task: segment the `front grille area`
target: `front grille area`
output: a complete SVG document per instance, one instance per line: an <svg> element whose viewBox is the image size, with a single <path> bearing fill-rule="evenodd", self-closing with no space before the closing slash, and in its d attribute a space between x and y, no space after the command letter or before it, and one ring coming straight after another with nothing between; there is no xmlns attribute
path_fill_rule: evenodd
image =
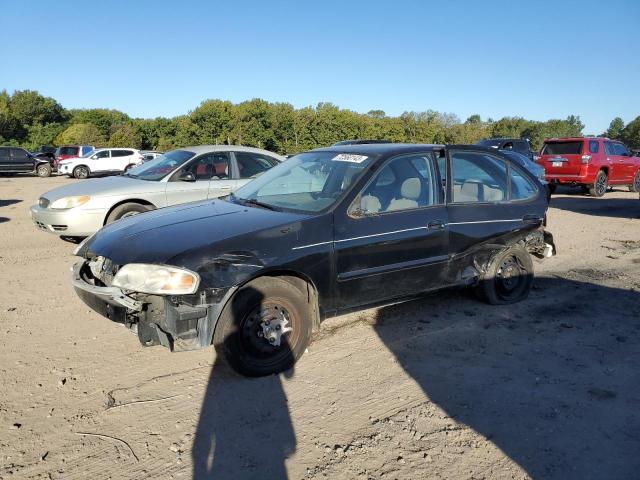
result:
<svg viewBox="0 0 640 480"><path fill-rule="evenodd" d="M48 207L50 203L49 199L48 199L44 197L40 197L39 200L39 206L42 208L48 208Z"/></svg>

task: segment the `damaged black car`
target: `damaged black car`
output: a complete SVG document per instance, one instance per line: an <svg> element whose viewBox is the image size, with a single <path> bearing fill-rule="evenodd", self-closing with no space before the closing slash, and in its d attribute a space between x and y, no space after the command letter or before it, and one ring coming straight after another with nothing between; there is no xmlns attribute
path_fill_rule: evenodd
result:
<svg viewBox="0 0 640 480"><path fill-rule="evenodd" d="M398 301L447 287L470 286L489 304L513 303L527 298L534 277L532 255L543 259L556 253L552 237L544 228L548 204L544 186L528 171L495 150L479 146L384 144L335 146L299 154L272 169L225 198L165 208L120 220L103 228L79 246L75 253L84 259L73 267L72 279L76 292L92 309L135 332L143 346L162 345L176 352L214 345L218 353L239 373L253 377L287 370L301 356L323 319L343 313Z"/></svg>

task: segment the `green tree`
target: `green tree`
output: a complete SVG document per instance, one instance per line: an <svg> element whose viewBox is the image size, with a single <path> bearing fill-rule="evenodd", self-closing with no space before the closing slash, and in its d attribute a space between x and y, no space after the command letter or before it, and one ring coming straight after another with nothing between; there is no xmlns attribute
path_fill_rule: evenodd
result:
<svg viewBox="0 0 640 480"><path fill-rule="evenodd" d="M633 120L625 127L621 133L620 137L623 142L628 146L632 148L640 149L640 115Z"/></svg>
<svg viewBox="0 0 640 480"><path fill-rule="evenodd" d="M619 139L623 130L625 127L624 121L620 117L616 117L611 121L608 129L604 132L604 136L613 139Z"/></svg>
<svg viewBox="0 0 640 480"><path fill-rule="evenodd" d="M97 108L92 109L72 110L70 123L92 124L97 127L101 135L105 138L109 138L113 132L115 130L120 126L130 121L129 116L124 113L117 110Z"/></svg>
<svg viewBox="0 0 640 480"><path fill-rule="evenodd" d="M130 147L138 149L142 147L142 136L132 123L128 123L116 128L111 135L108 142L110 147Z"/></svg>
<svg viewBox="0 0 640 480"><path fill-rule="evenodd" d="M58 145L69 144L92 145L97 147L106 145L106 140L96 125L90 124L77 123L70 126L62 132L56 137L55 142Z"/></svg>

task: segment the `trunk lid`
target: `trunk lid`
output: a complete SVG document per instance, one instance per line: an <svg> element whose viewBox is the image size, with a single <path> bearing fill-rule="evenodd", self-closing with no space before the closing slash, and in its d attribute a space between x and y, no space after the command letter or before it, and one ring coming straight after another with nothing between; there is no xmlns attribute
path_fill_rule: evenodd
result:
<svg viewBox="0 0 640 480"><path fill-rule="evenodd" d="M588 158L583 158L584 152L584 140L578 139L571 139L569 140L546 140L543 146L538 163L543 166L548 177L552 177L556 174L561 175L580 175L583 165L588 162Z"/></svg>

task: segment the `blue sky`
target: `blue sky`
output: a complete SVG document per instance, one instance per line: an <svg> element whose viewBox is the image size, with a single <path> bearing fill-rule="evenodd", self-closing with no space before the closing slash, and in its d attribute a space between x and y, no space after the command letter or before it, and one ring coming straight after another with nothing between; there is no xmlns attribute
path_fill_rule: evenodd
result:
<svg viewBox="0 0 640 480"><path fill-rule="evenodd" d="M71 108L105 107L118 109L137 117L171 116L188 112L209 97L238 102L256 97L292 103L296 108L326 101L361 112L379 108L393 116L408 110L434 110L455 113L463 119L475 113L496 119L508 115L540 120L578 114L586 125L585 133L601 133L616 115L628 122L640 114L640 0L582 1L404 1L303 1L168 1L152 0L70 1L0 0L2 23L0 30L0 89L35 89Z"/></svg>

